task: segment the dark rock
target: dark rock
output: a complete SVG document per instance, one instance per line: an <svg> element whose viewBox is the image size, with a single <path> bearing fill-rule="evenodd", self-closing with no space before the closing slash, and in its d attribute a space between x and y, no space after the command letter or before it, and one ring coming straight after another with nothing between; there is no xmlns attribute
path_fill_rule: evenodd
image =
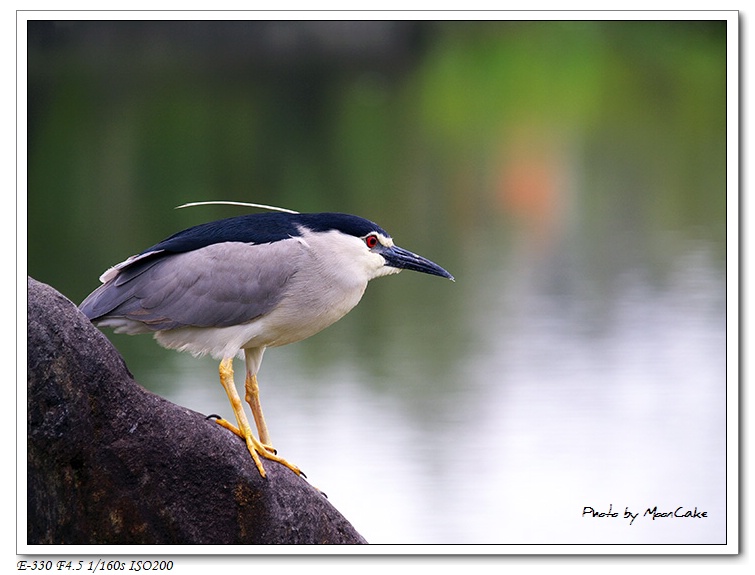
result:
<svg viewBox="0 0 755 575"><path fill-rule="evenodd" d="M281 465L264 459L267 478L261 478L242 440L200 414L178 406L140 387L133 379L119 353L74 305L51 287L28 278L28 544L336 544L367 543L319 491Z"/></svg>

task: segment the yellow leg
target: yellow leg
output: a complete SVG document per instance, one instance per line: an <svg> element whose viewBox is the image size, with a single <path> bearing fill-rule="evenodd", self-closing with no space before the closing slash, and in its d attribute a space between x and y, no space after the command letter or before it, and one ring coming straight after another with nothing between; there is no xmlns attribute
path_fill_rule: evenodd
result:
<svg viewBox="0 0 755 575"><path fill-rule="evenodd" d="M259 455L271 460L276 461L289 468L297 475L302 475L301 471L295 466L268 450L267 446L262 444L254 436L243 409L243 405L235 387L233 376L232 358L225 358L220 364L219 370L220 380L229 398L238 424L238 429L224 420L217 420L220 425L232 431L243 438L261 476L266 478L266 473L260 460Z"/></svg>
<svg viewBox="0 0 755 575"><path fill-rule="evenodd" d="M251 407L258 433L260 442L269 452L276 453L276 450L273 448L270 436L262 411L259 395L259 388L256 376L247 374L247 378L245 383L246 391L245 399ZM229 422L215 415L215 422L231 431L243 439L245 439L244 433L238 428Z"/></svg>
<svg viewBox="0 0 755 575"><path fill-rule="evenodd" d="M259 394L259 388L256 375L247 373L245 384L246 393L245 398L248 404L250 405L258 432L260 442L268 447L273 451L271 438L263 414Z"/></svg>

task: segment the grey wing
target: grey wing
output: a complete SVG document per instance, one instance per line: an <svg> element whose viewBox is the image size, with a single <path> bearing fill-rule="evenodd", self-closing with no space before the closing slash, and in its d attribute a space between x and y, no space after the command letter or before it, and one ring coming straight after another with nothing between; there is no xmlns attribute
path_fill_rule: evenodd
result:
<svg viewBox="0 0 755 575"><path fill-rule="evenodd" d="M268 244L224 243L211 245L197 250L175 254L159 254L150 259L137 261L131 266L125 266L116 276L93 292L79 307L93 322L119 324L110 320L122 318L128 321L128 331L133 332L173 329L186 326L205 327L224 327L244 323L271 311L285 294L290 279L296 273L297 257L290 251L299 252L301 248L295 239Z"/></svg>

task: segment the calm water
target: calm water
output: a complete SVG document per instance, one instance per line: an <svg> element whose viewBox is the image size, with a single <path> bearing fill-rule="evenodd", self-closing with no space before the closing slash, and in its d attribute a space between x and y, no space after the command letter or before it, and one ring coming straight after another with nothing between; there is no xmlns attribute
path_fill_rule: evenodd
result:
<svg viewBox="0 0 755 575"><path fill-rule="evenodd" d="M107 267L189 225L243 212L228 208L172 209L189 200L228 199L261 202L306 211L348 211L375 220L402 246L438 262L456 277L456 283L409 272L372 282L361 304L342 321L307 341L266 352L259 378L266 417L278 453L297 464L370 543L724 543L726 535L726 230L724 57L722 28L715 23L663 24L558 23L503 25L420 26L421 49L393 35L400 65L350 62L342 68L310 51L307 73L278 60L286 75L238 58L243 46L187 62L186 30L159 26L111 30L104 45L96 25L44 25L30 32L28 267L30 274L80 303ZM111 336L140 384L198 412L232 415L213 362L163 350L148 337ZM708 514L707 518L649 518L644 511L672 512L679 507ZM617 518L583 516L584 508L620 514ZM279 38L296 38L295 29L269 27ZM348 37L326 27L322 37ZM624 511L640 514L630 526ZM145 58L122 60L135 50Z"/></svg>

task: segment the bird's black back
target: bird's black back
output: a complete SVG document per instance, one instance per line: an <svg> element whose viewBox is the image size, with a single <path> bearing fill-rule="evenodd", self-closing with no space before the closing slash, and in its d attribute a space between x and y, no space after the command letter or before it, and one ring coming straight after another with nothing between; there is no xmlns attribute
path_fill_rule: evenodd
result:
<svg viewBox="0 0 755 575"><path fill-rule="evenodd" d="M260 244L270 243L302 235L302 227L315 232L325 232L331 230L337 230L356 237L362 237L372 232L378 232L387 237L387 233L375 223L360 217L342 213L313 213L299 214L277 213L262 213L238 216L210 222L191 227L175 234L142 252L146 253L160 251L171 253L179 253L199 249L216 243L231 242L238 242Z"/></svg>

